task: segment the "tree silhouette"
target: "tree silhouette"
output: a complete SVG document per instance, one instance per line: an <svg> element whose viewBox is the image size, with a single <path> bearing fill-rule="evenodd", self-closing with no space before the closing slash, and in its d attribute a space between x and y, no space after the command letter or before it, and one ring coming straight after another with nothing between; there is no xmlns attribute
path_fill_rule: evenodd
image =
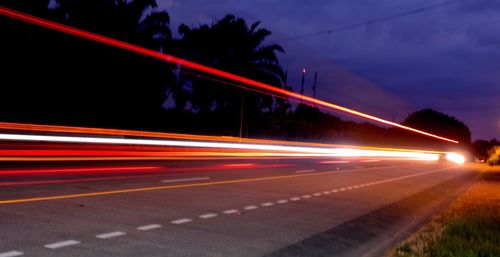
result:
<svg viewBox="0 0 500 257"><path fill-rule="evenodd" d="M57 6L54 11L60 15L60 19L64 21L66 24L128 42L139 44L155 50L160 50L168 45L172 38L170 29L169 28L170 18L167 12L156 10L157 6L156 0L134 0L130 1L124 0L56 0Z"/></svg>
<svg viewBox="0 0 500 257"><path fill-rule="evenodd" d="M183 57L197 62L279 87L283 87L285 74L279 63L276 52L285 52L281 46L274 44L265 45L264 41L271 33L268 29L259 28L260 22L255 22L249 26L245 20L228 15L212 25L204 25L194 28L190 28L183 24L179 27L179 32L182 37L178 42L181 46L179 54ZM181 68L182 83L174 93L173 98L181 98L189 93L192 106L195 112L208 114L212 112L226 119L220 119L221 125L235 129L238 127L241 108L243 104L246 120L258 120L263 112L270 113L279 107L286 108L284 101L277 102L270 96L247 91L233 86L225 85L221 81L209 76L194 75L188 70ZM187 101L180 101L184 105ZM254 128L257 123L252 123Z"/></svg>
<svg viewBox="0 0 500 257"><path fill-rule="evenodd" d="M133 53L15 21L7 21L8 35L5 40L7 48L15 51L5 51L6 62L11 63L7 73L17 83L10 88L24 88L24 90L11 90L5 97L17 97L12 108L5 108L7 115L13 114L15 120L27 119L34 122L116 127L153 128L162 115L166 90L174 79L171 65L163 61L153 59ZM57 0L55 6L48 8L49 1L22 1L6 6L48 18L79 28L143 46L158 51L168 51L171 46L172 38L169 26L170 19L168 13L156 9L156 0L112 0Z"/></svg>
<svg viewBox="0 0 500 257"><path fill-rule="evenodd" d="M471 133L468 127L462 122L458 120L454 117L435 111L431 109L426 109L419 111L415 112L409 115L402 124L408 126L419 129L439 135L457 140L463 144L469 144L471 140Z"/></svg>

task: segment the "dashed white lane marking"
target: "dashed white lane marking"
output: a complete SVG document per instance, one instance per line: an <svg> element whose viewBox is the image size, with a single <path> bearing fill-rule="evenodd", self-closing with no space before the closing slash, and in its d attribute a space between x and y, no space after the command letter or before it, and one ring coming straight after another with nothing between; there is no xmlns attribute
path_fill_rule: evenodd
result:
<svg viewBox="0 0 500 257"><path fill-rule="evenodd" d="M327 195L331 193L330 191L323 191L323 194Z"/></svg>
<svg viewBox="0 0 500 257"><path fill-rule="evenodd" d="M281 204L287 203L289 201L285 199L281 199L281 200L276 201L276 203Z"/></svg>
<svg viewBox="0 0 500 257"><path fill-rule="evenodd" d="M112 231L114 232L105 233L96 235L96 238L103 239L107 239L122 236L126 235L126 233L121 231Z"/></svg>
<svg viewBox="0 0 500 257"><path fill-rule="evenodd" d="M348 190L354 189L353 188L352 186L348 186L347 189Z"/></svg>
<svg viewBox="0 0 500 257"><path fill-rule="evenodd" d="M290 200L293 201L299 201L300 199L300 197L291 197Z"/></svg>
<svg viewBox="0 0 500 257"><path fill-rule="evenodd" d="M254 205L252 205L244 207L245 210L253 210L258 208L258 207Z"/></svg>
<svg viewBox="0 0 500 257"><path fill-rule="evenodd" d="M274 203L270 202L265 202L267 203L262 203L261 206L268 207L274 205Z"/></svg>
<svg viewBox="0 0 500 257"><path fill-rule="evenodd" d="M231 209L223 211L224 214L233 214L238 212L238 210L236 209Z"/></svg>
<svg viewBox="0 0 500 257"><path fill-rule="evenodd" d="M346 191L348 189L344 188L341 188L337 191Z"/></svg>
<svg viewBox="0 0 500 257"><path fill-rule="evenodd" d="M314 193L313 196L317 197L323 195L320 193Z"/></svg>
<svg viewBox="0 0 500 257"><path fill-rule="evenodd" d="M211 178L209 177L199 177L195 178L190 178L176 179L162 180L162 182L167 183L184 182L188 181L192 181L207 180Z"/></svg>
<svg viewBox="0 0 500 257"><path fill-rule="evenodd" d="M356 185L352 187L355 189L360 188L358 187L360 186Z"/></svg>
<svg viewBox="0 0 500 257"><path fill-rule="evenodd" d="M75 240L64 240L66 241L61 241L49 244L45 244L44 247L47 248L52 249L56 249L71 246L75 245L80 244L80 242Z"/></svg>
<svg viewBox="0 0 500 257"><path fill-rule="evenodd" d="M142 231L146 231L156 229L158 229L162 227L162 225L158 224L148 224L150 225L146 225L137 227L138 230Z"/></svg>
<svg viewBox="0 0 500 257"><path fill-rule="evenodd" d="M199 217L203 219L208 219L213 218L218 216L217 214L213 213L208 213L206 214L200 215Z"/></svg>
<svg viewBox="0 0 500 257"><path fill-rule="evenodd" d="M313 169L308 169L306 170L300 170L294 172L296 173L311 173L316 171Z"/></svg>
<svg viewBox="0 0 500 257"><path fill-rule="evenodd" d="M18 251L10 251L8 252L0 253L0 257L12 257L21 256L25 253Z"/></svg>
<svg viewBox="0 0 500 257"><path fill-rule="evenodd" d="M302 198L307 199L307 198L311 198L311 195L303 195Z"/></svg>
<svg viewBox="0 0 500 257"><path fill-rule="evenodd" d="M192 221L191 219L183 218L184 219L179 219L171 221L172 224L178 225L188 223Z"/></svg>
<svg viewBox="0 0 500 257"><path fill-rule="evenodd" d="M332 193L337 193L339 191L336 189L331 190Z"/></svg>

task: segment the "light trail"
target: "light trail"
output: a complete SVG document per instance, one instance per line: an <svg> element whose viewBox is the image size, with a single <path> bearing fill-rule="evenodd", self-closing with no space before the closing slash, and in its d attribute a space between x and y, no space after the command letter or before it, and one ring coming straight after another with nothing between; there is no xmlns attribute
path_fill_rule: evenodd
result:
<svg viewBox="0 0 500 257"><path fill-rule="evenodd" d="M439 154L417 151L403 151L375 150L344 148L309 147L301 146L291 146L264 144L236 143L218 142L167 140L147 139L126 139L114 138L92 137L61 136L41 135L6 134L0 134L0 140L38 142L76 143L84 143L130 145L166 146L185 147L246 150L261 151L279 156L295 156L300 155L307 156L330 157L398 157L425 160L435 160L439 159Z"/></svg>
<svg viewBox="0 0 500 257"><path fill-rule="evenodd" d="M260 139L248 138L242 138L227 136L214 136L160 132L140 131L134 130L110 129L81 127L70 126L50 125L19 123L0 122L0 129L9 130L31 131L44 132L73 133L71 134L92 134L118 136L132 136L137 137L160 138L170 139L195 140L225 142L247 143L258 144L268 144L283 145L302 146L329 147L350 148L354 147L358 149L379 150L408 151L415 151L415 149L390 148L366 146L359 146L335 144L316 143L306 142L299 142L279 140ZM420 152L437 153L444 153L444 152L424 150L419 149Z"/></svg>
<svg viewBox="0 0 500 257"><path fill-rule="evenodd" d="M454 152L450 152L445 155L445 158L449 161L453 162L457 164L461 164L465 163L465 157L462 155Z"/></svg>
<svg viewBox="0 0 500 257"><path fill-rule="evenodd" d="M18 20L61 32L75 36L126 50L186 67L190 69L213 75L241 83L271 92L284 95L327 108L347 113L373 121L410 131L437 139L453 143L458 144L458 141L413 128L393 122L368 114L318 99L306 96L290 91L230 73L173 56L128 43L90 32L65 25L3 7L0 7L0 14Z"/></svg>
<svg viewBox="0 0 500 257"><path fill-rule="evenodd" d="M111 167L89 168L75 168L53 169L26 169L4 170L0 170L0 175L9 175L16 174L14 175L23 174L31 174L35 173L39 174L46 173L78 173L82 172L84 173L97 172L128 171L144 171L155 170L159 170L163 167L155 166L135 166L137 167L131 166L133 167Z"/></svg>

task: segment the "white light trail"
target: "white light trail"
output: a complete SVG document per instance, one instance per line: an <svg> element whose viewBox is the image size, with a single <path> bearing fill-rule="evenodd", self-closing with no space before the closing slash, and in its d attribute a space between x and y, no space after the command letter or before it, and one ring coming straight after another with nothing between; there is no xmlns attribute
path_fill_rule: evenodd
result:
<svg viewBox="0 0 500 257"><path fill-rule="evenodd" d="M397 157L421 160L433 161L439 159L439 154L415 151L372 150L348 148L305 147L262 144L234 143L220 142L191 141L171 140L141 139L126 139L116 138L94 137L59 136L43 135L6 134L5 134L0 134L0 140L43 142L76 143L116 144L131 145L170 146L181 147L213 148L249 150L272 151L278 151L277 155L282 156L284 151L293 156L300 154L307 156L336 157Z"/></svg>
<svg viewBox="0 0 500 257"><path fill-rule="evenodd" d="M465 161L465 157L462 155L454 152L450 152L445 155L445 158L448 160L458 164L463 164Z"/></svg>

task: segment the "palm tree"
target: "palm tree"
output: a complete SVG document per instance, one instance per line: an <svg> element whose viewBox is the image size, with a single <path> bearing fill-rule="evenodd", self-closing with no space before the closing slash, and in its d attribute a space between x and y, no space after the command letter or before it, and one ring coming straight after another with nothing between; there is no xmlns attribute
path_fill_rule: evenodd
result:
<svg viewBox="0 0 500 257"><path fill-rule="evenodd" d="M184 24L179 27L179 32L182 37L179 42L181 47L180 53L183 57L197 62L279 87L284 87L285 74L278 61L277 52L284 52L283 48L276 44L264 44L265 39L272 33L268 30L260 27L260 22L256 22L248 26L245 20L228 15L212 25L203 25L196 28L190 28ZM271 96L243 90L233 85L228 85L215 78L208 75L201 76L200 74L194 75L188 70L181 68L181 76L188 77L187 82L179 92L185 93L187 90L191 95L191 103L195 111L202 113L214 112L223 115L225 120L232 119L224 124L232 123L232 127L239 126L239 115L243 104L247 118L255 118L263 112L272 112L276 102ZM236 85L243 88L245 85Z"/></svg>
<svg viewBox="0 0 500 257"><path fill-rule="evenodd" d="M55 0L58 5L56 9L60 14L65 23L94 32L129 42L136 43L158 50L166 47L171 40L171 32L169 28L170 18L166 11L160 11L156 10L157 6L156 0L87 0L83 1L79 0ZM146 14L145 18L142 17Z"/></svg>
<svg viewBox="0 0 500 257"><path fill-rule="evenodd" d="M144 121L150 123L154 120L161 119L167 89L174 79L170 65L166 62L96 44L81 41L77 41L77 46L68 46L69 50L74 58L70 63L75 65L75 69L89 70L89 75L95 78L86 80L86 84L78 82L85 89L80 90L80 98L88 98L94 101L92 108L103 110L99 114L109 110L116 119L130 124L133 117L140 119L132 123L138 124ZM172 37L169 26L170 18L167 12L157 10L156 0L56 0L57 5L54 12L58 14L60 22L89 31L131 43L136 44L158 51L168 51L171 45ZM79 78L81 73L76 72ZM107 113L102 116L111 116ZM72 86L78 86L74 82Z"/></svg>

